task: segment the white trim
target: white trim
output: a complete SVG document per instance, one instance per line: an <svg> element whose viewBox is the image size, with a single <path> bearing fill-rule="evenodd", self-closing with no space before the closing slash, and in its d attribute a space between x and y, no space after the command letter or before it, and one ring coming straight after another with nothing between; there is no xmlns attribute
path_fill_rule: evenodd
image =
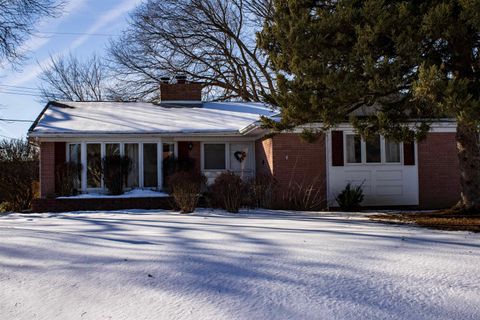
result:
<svg viewBox="0 0 480 320"><path fill-rule="evenodd" d="M330 189L330 172L329 168L331 159L331 134L325 134L325 174L326 182L325 180L326 192L326 196L327 204L326 202L327 210L331 209L330 208L330 203L329 199L330 197L329 193ZM344 156L345 158L345 153ZM345 159L344 162L345 164Z"/></svg>
<svg viewBox="0 0 480 320"><path fill-rule="evenodd" d="M160 104L192 104L196 105L197 104L201 104L203 103L202 100L162 100L161 99Z"/></svg>
<svg viewBox="0 0 480 320"><path fill-rule="evenodd" d="M95 191L96 192L104 192L105 188L103 175L101 179L101 188L91 188L87 186L87 145L92 144L100 144L100 155L102 160L106 154L106 144L119 144L120 151L120 155L125 155L125 144L138 144L138 188L146 188L144 185L144 144L156 144L157 148L157 187L148 187L148 189L153 189L162 190L163 186L163 144L162 140L145 140L140 141L136 140L130 141L96 141L86 140L88 141L70 141L66 142L66 158L69 162L69 145L74 144L80 144L82 170L81 175L81 189L83 193ZM174 153L178 149L178 145L175 141Z"/></svg>
<svg viewBox="0 0 480 320"><path fill-rule="evenodd" d="M104 142L102 143L101 144L101 156L100 161L102 162L103 159L106 155L106 143ZM101 190L103 190L105 189L104 176L102 171L101 180ZM103 163L99 164L102 165L102 164Z"/></svg>
<svg viewBox="0 0 480 320"><path fill-rule="evenodd" d="M144 188L144 153L143 142L139 142L138 144L139 154L139 188Z"/></svg>
<svg viewBox="0 0 480 320"><path fill-rule="evenodd" d="M457 124L454 120L448 119L442 119L444 120L435 121L430 124L430 132L456 132ZM321 130L324 126L320 123L313 123L311 124L307 124L294 128L292 132L295 133L300 133L306 128L317 129ZM331 130L354 130L354 127L350 123L344 122L346 123L341 123L335 126ZM411 128L416 124L413 122L408 124Z"/></svg>
<svg viewBox="0 0 480 320"><path fill-rule="evenodd" d="M129 139L133 138L138 140L153 139L158 139L162 137L180 137L183 139L190 141L200 141L204 138L209 137L217 138L221 137L242 138L250 138L237 131L220 131L214 132L177 132L155 133L129 132L130 133L114 132L99 132L83 133L79 132L49 133L32 132L28 133L28 138L38 138L44 141L62 141L66 139L104 139L108 136L108 139Z"/></svg>
<svg viewBox="0 0 480 320"><path fill-rule="evenodd" d="M82 141L84 142L81 142L81 157L82 167L81 184L81 188L83 193L87 192L87 157L86 142Z"/></svg>
<svg viewBox="0 0 480 320"><path fill-rule="evenodd" d="M343 130L343 144L344 162L344 166L349 166L353 167L357 166L368 165L378 166L385 165L391 166L392 165L403 165L403 143L399 143L400 155L400 162L386 162L386 146L385 144L386 140L384 136L380 134L380 162L367 162L366 143L364 139L360 137L361 141L360 147L361 151L361 162L357 163L351 163L347 161L348 157L347 152L348 151L347 146L347 135L356 135L352 129Z"/></svg>
<svg viewBox="0 0 480 320"><path fill-rule="evenodd" d="M231 169L230 152L230 143L226 143L225 150L225 162L226 170L230 170Z"/></svg>
<svg viewBox="0 0 480 320"><path fill-rule="evenodd" d="M220 141L212 142L208 141L210 142L201 142L201 171L204 172L209 172L224 171L229 170L229 165L228 167L229 162L228 157L229 159L228 147L229 143L228 142ZM221 169L205 169L205 152L204 145L206 144L224 144L225 146L225 168Z"/></svg>
<svg viewBox="0 0 480 320"><path fill-rule="evenodd" d="M220 141L225 142L254 142L260 137L249 136L251 137L236 136L228 137L230 136L200 136L196 137L182 136L158 136L154 137L150 136L148 137L144 136L128 137L104 135L103 136L89 137L77 137L73 136L55 137L47 137L38 139L39 142L76 142L80 141L103 142L105 141L131 143L148 142L157 142L160 138L162 141L175 142L216 142Z"/></svg>
<svg viewBox="0 0 480 320"><path fill-rule="evenodd" d="M124 151L125 144L124 142L120 142L120 154L123 158L125 155L125 149Z"/></svg>
<svg viewBox="0 0 480 320"><path fill-rule="evenodd" d="M163 144L161 138L157 144L157 189L162 191L163 187Z"/></svg>

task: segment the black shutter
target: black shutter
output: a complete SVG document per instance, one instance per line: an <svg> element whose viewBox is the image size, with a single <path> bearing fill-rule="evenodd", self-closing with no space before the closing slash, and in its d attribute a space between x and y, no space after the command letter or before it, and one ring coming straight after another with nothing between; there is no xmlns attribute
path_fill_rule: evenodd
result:
<svg viewBox="0 0 480 320"><path fill-rule="evenodd" d="M343 131L332 131L332 142L331 146L332 156L332 166L343 166L344 164L344 158L343 137Z"/></svg>
<svg viewBox="0 0 480 320"><path fill-rule="evenodd" d="M409 141L411 142L405 142L403 143L404 155L404 165L409 165L407 166L415 165L415 145L413 141Z"/></svg>

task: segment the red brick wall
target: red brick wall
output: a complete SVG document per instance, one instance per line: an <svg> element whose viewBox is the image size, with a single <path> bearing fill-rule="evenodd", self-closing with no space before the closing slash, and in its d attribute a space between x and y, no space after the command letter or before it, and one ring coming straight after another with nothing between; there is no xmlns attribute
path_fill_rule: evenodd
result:
<svg viewBox="0 0 480 320"><path fill-rule="evenodd" d="M198 141L189 142L185 141L180 141L182 142L178 142L178 157L180 160L189 158L194 160L195 164L195 171L200 173L201 157L200 142ZM191 150L188 149L188 145L191 143L192 145L193 146Z"/></svg>
<svg viewBox="0 0 480 320"><path fill-rule="evenodd" d="M54 195L56 190L55 187L55 178L56 166L66 161L66 142L42 142L40 145L40 197L45 198Z"/></svg>
<svg viewBox="0 0 480 320"><path fill-rule="evenodd" d="M257 174L271 173L278 183L280 188L279 193L286 192L290 184L300 184L307 185L314 182L316 186L324 196L326 201L326 157L325 140L323 136L318 139L315 143L309 143L301 140L299 134L288 133L283 134L278 134L269 139L259 140L256 141L256 164Z"/></svg>
<svg viewBox="0 0 480 320"><path fill-rule="evenodd" d="M273 137L273 172L275 177L281 186L286 187L292 181L299 183L308 183L318 178L320 182L324 187L326 185L325 140L323 136L314 143L309 143L302 140L298 134L278 134Z"/></svg>
<svg viewBox="0 0 480 320"><path fill-rule="evenodd" d="M419 182L419 202L421 208L444 208L452 206L459 200L460 192L460 176L455 137L455 133L429 133L426 139L418 143L418 160Z"/></svg>
<svg viewBox="0 0 480 320"><path fill-rule="evenodd" d="M267 138L265 139L260 139L255 142L255 148L256 174L258 175L273 176L273 142L272 138Z"/></svg>
<svg viewBox="0 0 480 320"><path fill-rule="evenodd" d="M201 99L202 85L198 83L178 83L170 84L162 83L160 86L161 101L173 101L177 100L192 101L200 101Z"/></svg>
<svg viewBox="0 0 480 320"><path fill-rule="evenodd" d="M196 172L200 172L201 160L201 152L200 143L199 141L195 141L191 143L193 144L193 146L192 150L189 151L189 156L190 158L195 160L195 168Z"/></svg>
<svg viewBox="0 0 480 320"><path fill-rule="evenodd" d="M155 197L151 198L101 198L79 199L34 199L32 206L32 212L61 212L87 210L109 210L132 209L173 209L173 199L169 197Z"/></svg>
<svg viewBox="0 0 480 320"><path fill-rule="evenodd" d="M40 145L40 197L45 198L55 193L55 142L42 142Z"/></svg>

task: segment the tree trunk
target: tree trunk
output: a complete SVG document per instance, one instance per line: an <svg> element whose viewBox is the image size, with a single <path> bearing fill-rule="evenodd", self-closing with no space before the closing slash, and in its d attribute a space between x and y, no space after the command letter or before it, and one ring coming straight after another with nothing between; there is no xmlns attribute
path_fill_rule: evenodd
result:
<svg viewBox="0 0 480 320"><path fill-rule="evenodd" d="M463 121L458 121L456 137L460 169L461 194L461 199L458 205L458 209L470 212L480 212L480 144L479 133L475 124L466 123Z"/></svg>

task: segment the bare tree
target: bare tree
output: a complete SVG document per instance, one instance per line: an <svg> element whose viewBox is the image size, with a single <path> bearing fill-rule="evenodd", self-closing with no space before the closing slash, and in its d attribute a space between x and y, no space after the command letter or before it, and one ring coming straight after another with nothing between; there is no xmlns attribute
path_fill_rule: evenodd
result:
<svg viewBox="0 0 480 320"><path fill-rule="evenodd" d="M95 55L87 59L82 61L70 54L69 56L50 57L51 61L48 67L44 68L40 76L41 83L40 89L44 98L49 100L86 101L98 101L109 100L107 84L108 82L108 71L104 62Z"/></svg>
<svg viewBox="0 0 480 320"><path fill-rule="evenodd" d="M130 26L121 38L111 43L110 49L113 59L115 72L122 81L116 88L116 92L128 99L155 99L158 93L158 85L161 77L183 74L195 81L204 83L210 98L221 100L235 100L260 101L274 89L274 81L268 59L256 45L256 32L260 30L266 17L271 14L272 7L271 0L148 0L137 8L131 17Z"/></svg>
<svg viewBox="0 0 480 320"><path fill-rule="evenodd" d="M47 16L52 17L56 16L63 5L63 1L47 0L0 0L0 64L4 61L12 62L16 62L24 55L19 49L20 45L34 32L34 27L40 18Z"/></svg>

